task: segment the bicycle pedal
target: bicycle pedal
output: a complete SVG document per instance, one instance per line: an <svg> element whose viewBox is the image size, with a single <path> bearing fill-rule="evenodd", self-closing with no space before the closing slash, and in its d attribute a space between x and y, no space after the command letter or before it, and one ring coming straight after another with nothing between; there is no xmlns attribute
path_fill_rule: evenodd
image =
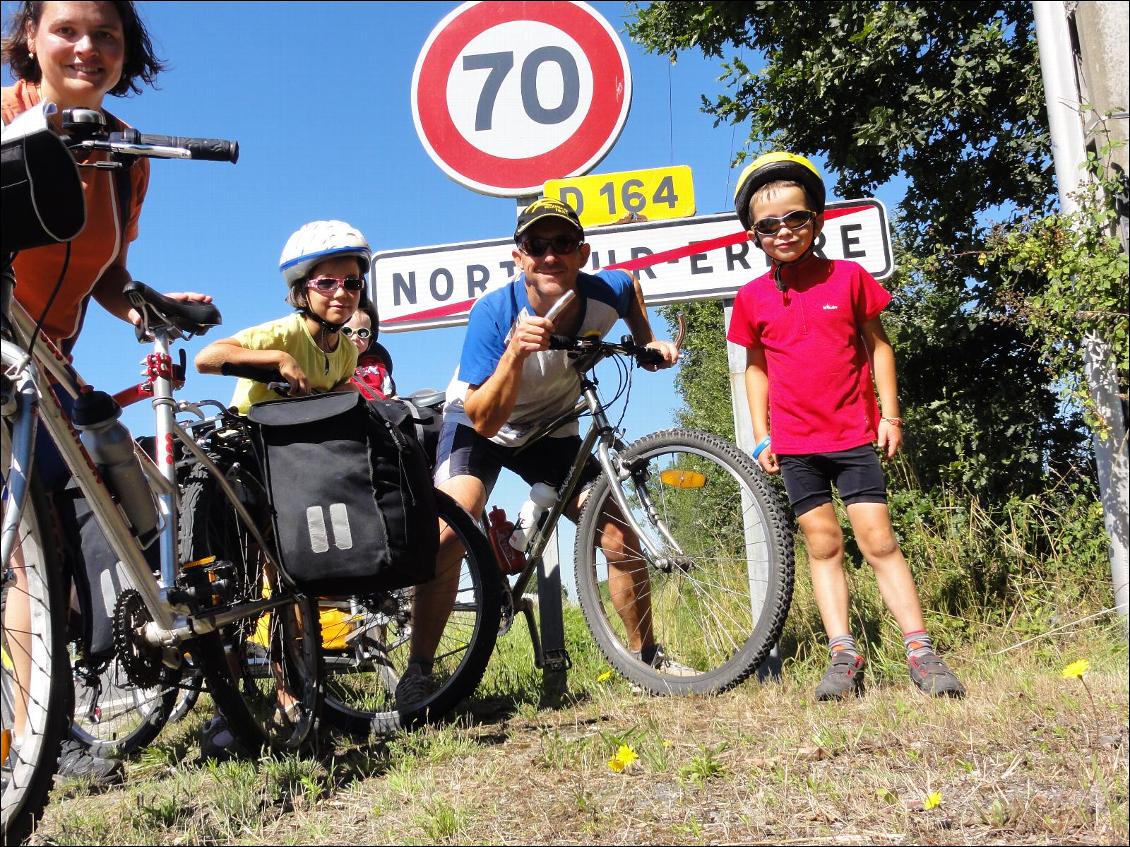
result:
<svg viewBox="0 0 1130 847"><path fill-rule="evenodd" d="M566 649L562 648L563 649L547 651L544 658L543 670L560 674L566 672L572 667L571 659Z"/></svg>

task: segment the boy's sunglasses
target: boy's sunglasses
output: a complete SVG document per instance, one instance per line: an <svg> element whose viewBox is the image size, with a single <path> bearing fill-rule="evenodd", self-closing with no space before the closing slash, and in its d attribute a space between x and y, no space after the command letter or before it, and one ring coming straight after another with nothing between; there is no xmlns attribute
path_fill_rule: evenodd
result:
<svg viewBox="0 0 1130 847"><path fill-rule="evenodd" d="M354 328L347 326L343 326L340 331L345 337L350 338L355 336L362 340L368 339L372 334L371 330L366 327Z"/></svg>
<svg viewBox="0 0 1130 847"><path fill-rule="evenodd" d="M308 280L306 284L307 289L312 289L324 294L332 294L340 287L344 287L347 292L359 292L364 288L365 282L363 278L352 276L343 278L330 276L326 276Z"/></svg>
<svg viewBox="0 0 1130 847"><path fill-rule="evenodd" d="M565 255L570 254L577 250L583 241L575 235L558 235L551 239L534 237L526 239L519 244L520 249L528 255L534 258L541 258L551 247L555 255Z"/></svg>
<svg viewBox="0 0 1130 847"><path fill-rule="evenodd" d="M752 226L758 234L769 235L776 235L784 226L794 232L800 229L814 221L816 214L809 210L794 210L781 217L766 217L759 220Z"/></svg>

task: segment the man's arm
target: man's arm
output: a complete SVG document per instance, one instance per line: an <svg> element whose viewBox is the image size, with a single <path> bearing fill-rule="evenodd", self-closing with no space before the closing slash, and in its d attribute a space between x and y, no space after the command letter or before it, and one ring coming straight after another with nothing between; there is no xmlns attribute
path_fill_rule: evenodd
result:
<svg viewBox="0 0 1130 847"><path fill-rule="evenodd" d="M552 321L535 315L524 318L516 324L509 342L491 376L483 384L469 387L464 398L464 409L476 432L487 438L494 436L508 420L513 411L519 392L524 362L531 353L547 349L553 328Z"/></svg>
<svg viewBox="0 0 1130 847"><path fill-rule="evenodd" d="M882 326L881 318L877 316L861 325L861 334L871 357L874 379L879 398L881 419L878 426L877 443L890 459L898 452L902 442L902 433L897 391L897 378L893 348Z"/></svg>
<svg viewBox="0 0 1130 847"><path fill-rule="evenodd" d="M663 356L663 363L659 365L645 365L644 368L652 371L673 366L678 360L678 349L672 342L655 340L653 332L648 319L641 286L633 275L633 289L627 313L624 318L634 341L649 348L659 350Z"/></svg>

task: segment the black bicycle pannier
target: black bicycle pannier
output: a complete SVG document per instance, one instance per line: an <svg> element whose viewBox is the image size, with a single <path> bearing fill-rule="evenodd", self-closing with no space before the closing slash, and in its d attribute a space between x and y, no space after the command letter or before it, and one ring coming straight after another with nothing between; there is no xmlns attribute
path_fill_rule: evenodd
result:
<svg viewBox="0 0 1130 847"><path fill-rule="evenodd" d="M315 595L367 593L422 583L433 577L438 546L438 526L432 481L407 408L396 401L367 401L357 393L344 392L265 402L251 407L247 418L253 423L254 441L270 496L279 555L285 578L302 590Z"/></svg>

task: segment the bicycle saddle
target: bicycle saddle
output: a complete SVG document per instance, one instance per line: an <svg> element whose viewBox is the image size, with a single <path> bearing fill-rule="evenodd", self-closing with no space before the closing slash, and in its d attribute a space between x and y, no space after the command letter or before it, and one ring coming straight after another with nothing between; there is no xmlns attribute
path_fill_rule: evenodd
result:
<svg viewBox="0 0 1130 847"><path fill-rule="evenodd" d="M192 335L202 335L210 328L222 324L220 311L213 304L200 302L174 300L155 291L143 283L136 281L132 281L124 287L123 292L134 307L146 314L148 322L152 325L154 317L166 324Z"/></svg>

